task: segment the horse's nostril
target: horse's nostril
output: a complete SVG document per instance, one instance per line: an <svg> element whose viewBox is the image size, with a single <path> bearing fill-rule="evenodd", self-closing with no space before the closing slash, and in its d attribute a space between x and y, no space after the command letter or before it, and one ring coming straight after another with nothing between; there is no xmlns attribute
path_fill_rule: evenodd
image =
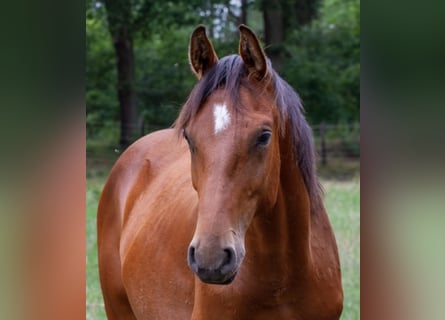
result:
<svg viewBox="0 0 445 320"><path fill-rule="evenodd" d="M224 249L224 251L226 255L223 261L222 265L225 266L223 265L229 264L232 258L232 251L229 249Z"/></svg>
<svg viewBox="0 0 445 320"><path fill-rule="evenodd" d="M224 272L229 270L232 269L236 261L235 262L236 258L235 253L233 248L226 248L225 250L224 248L225 256L225 257L221 266L222 268L221 272L222 270L223 274Z"/></svg>

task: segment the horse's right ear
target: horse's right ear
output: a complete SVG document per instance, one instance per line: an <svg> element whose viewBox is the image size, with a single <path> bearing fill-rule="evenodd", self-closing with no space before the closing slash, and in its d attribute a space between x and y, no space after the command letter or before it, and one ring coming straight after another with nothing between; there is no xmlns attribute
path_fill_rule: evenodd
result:
<svg viewBox="0 0 445 320"><path fill-rule="evenodd" d="M192 70L200 80L206 72L218 62L218 58L211 42L207 37L206 32L204 25L199 25L193 32L191 36L189 48L189 60Z"/></svg>

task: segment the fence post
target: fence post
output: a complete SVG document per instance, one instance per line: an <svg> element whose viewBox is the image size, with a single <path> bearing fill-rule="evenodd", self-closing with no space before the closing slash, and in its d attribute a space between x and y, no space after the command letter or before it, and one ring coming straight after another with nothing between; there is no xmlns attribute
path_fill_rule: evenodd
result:
<svg viewBox="0 0 445 320"><path fill-rule="evenodd" d="M326 166L327 164L327 155L326 140L325 136L326 132L326 127L324 122L323 121L320 125L320 133L321 151L321 164L322 166Z"/></svg>

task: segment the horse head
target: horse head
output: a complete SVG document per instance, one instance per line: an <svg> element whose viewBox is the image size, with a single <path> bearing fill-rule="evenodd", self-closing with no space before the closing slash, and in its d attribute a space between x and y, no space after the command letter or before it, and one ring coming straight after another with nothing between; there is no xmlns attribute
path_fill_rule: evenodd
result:
<svg viewBox="0 0 445 320"><path fill-rule="evenodd" d="M280 115L276 105L270 65L255 34L248 27L240 26L239 55L230 55L219 60L203 26L199 26L192 34L189 49L189 58L191 66L199 81L193 90L178 120L178 124L189 146L191 157L191 173L193 186L199 197L197 225L188 252L188 265L203 282L217 284L229 284L235 277L245 255L244 237L253 217L258 213L272 208L276 201L280 181L279 120Z"/></svg>

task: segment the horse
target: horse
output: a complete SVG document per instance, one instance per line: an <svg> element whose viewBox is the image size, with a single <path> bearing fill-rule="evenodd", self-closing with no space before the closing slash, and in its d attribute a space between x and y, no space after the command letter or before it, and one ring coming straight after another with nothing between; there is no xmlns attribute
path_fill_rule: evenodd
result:
<svg viewBox="0 0 445 320"><path fill-rule="evenodd" d="M335 237L323 203L323 195L316 173L316 161L311 128L305 119L302 103L297 93L274 70L254 32L245 25L239 25L240 36L238 53L219 59L203 25L199 25L192 33L189 46L189 63L198 80L172 127L151 133L139 139L125 150L113 166L100 197L97 219L98 257L101 287L108 319L340 319L343 303L340 263Z"/></svg>

